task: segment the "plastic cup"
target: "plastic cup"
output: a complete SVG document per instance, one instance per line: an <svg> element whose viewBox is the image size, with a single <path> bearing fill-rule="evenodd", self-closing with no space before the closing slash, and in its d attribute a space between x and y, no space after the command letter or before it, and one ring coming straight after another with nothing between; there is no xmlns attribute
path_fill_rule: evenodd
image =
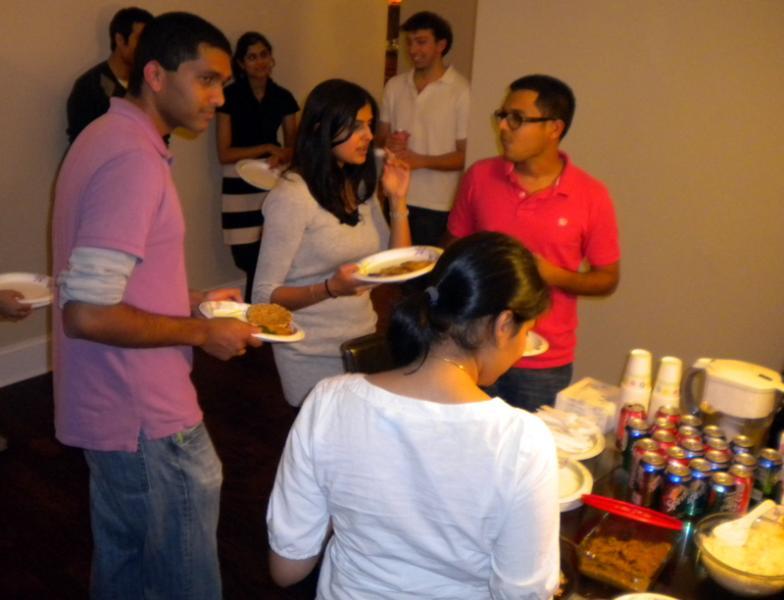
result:
<svg viewBox="0 0 784 600"><path fill-rule="evenodd" d="M622 387L626 386L640 388L650 388L651 384L652 362L652 356L649 351L642 349L632 349L629 354L622 382Z"/></svg>

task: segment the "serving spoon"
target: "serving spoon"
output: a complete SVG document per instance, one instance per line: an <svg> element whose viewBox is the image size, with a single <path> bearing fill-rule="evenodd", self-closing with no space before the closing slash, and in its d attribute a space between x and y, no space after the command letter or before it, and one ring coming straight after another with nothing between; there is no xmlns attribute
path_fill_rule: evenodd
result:
<svg viewBox="0 0 784 600"><path fill-rule="evenodd" d="M750 527L757 518L772 508L775 504L772 500L768 499L763 501L755 508L743 517L722 523L717 526L713 529L713 535L726 545L733 546L741 546L745 544L748 538Z"/></svg>

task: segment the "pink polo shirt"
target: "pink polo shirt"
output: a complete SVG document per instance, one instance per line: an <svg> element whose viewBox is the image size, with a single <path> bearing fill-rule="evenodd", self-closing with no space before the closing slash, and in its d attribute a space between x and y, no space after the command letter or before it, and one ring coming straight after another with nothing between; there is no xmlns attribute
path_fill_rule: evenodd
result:
<svg viewBox="0 0 784 600"><path fill-rule="evenodd" d="M621 260L615 212L609 194L603 184L572 164L566 155L562 154L566 166L554 186L530 195L521 187L513 171L514 164L500 157L478 161L465 173L447 226L452 236L461 237L480 231L503 232L516 238L532 252L565 269L577 272L584 258L592 266L605 266ZM551 348L540 356L522 359L514 366L524 368L550 368L573 363L578 321L576 296L552 287L552 308L537 320L535 330L548 340Z"/></svg>
<svg viewBox="0 0 784 600"><path fill-rule="evenodd" d="M183 245L185 229L180 203L170 172L171 155L147 114L126 100L113 98L109 112L86 128L70 148L57 181L53 221L54 276L66 268L72 250L80 246L107 248L131 254L139 259L126 287L123 302L148 312L172 316L189 316L190 308ZM122 348L64 336L59 302L54 302L53 322L54 340L55 421L57 438L65 444L88 449L135 451L140 430L150 439L161 438L197 424L203 419L190 378L192 351L190 347Z"/></svg>

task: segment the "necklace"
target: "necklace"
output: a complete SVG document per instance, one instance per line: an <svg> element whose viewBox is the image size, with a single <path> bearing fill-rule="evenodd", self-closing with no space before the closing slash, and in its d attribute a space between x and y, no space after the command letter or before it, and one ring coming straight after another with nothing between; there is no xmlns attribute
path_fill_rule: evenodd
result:
<svg viewBox="0 0 784 600"><path fill-rule="evenodd" d="M459 363L448 358L443 357L439 357L442 361L452 365L456 367L465 372L466 372L466 370L465 366Z"/></svg>

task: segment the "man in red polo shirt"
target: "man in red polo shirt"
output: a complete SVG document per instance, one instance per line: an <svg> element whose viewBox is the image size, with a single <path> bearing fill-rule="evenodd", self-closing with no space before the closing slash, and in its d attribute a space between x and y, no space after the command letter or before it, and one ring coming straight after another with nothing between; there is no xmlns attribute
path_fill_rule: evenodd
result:
<svg viewBox="0 0 784 600"><path fill-rule="evenodd" d="M570 384L576 343L577 315L577 296L607 296L615 290L620 276L620 254L615 213L609 194L603 184L575 166L558 146L570 127L575 107L574 94L565 83L547 75L529 75L513 82L501 109L496 112L503 156L478 161L465 174L448 222L450 236L461 237L483 230L499 231L517 237L537 258L540 273L552 289L552 308L536 322L535 330L549 342L549 349L541 355L522 359L489 390L514 405L532 411L544 404L554 405L556 393Z"/></svg>

